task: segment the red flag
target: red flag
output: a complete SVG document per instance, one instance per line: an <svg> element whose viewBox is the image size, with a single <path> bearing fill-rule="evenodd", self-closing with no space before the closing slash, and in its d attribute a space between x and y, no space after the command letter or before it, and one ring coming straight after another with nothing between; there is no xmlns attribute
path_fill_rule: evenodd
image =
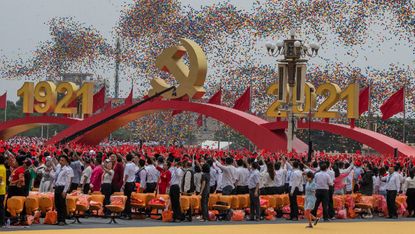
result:
<svg viewBox="0 0 415 234"><path fill-rule="evenodd" d="M382 120L386 120L396 114L404 111L404 100L405 102L404 93L404 87L403 87L395 93L388 99L384 102L380 108L380 109L382 113Z"/></svg>
<svg viewBox="0 0 415 234"><path fill-rule="evenodd" d="M125 104L129 105L133 103L133 88L132 88L128 97L125 99L124 104Z"/></svg>
<svg viewBox="0 0 415 234"><path fill-rule="evenodd" d="M172 116L174 116L183 112L184 111L178 110L173 110L172 112Z"/></svg>
<svg viewBox="0 0 415 234"><path fill-rule="evenodd" d="M368 86L360 92L359 97L359 116L365 112L369 110L369 100L370 90L370 86Z"/></svg>
<svg viewBox="0 0 415 234"><path fill-rule="evenodd" d="M105 86L103 86L95 95L94 93L93 100L93 111L94 113L100 109L104 107L105 103Z"/></svg>
<svg viewBox="0 0 415 234"><path fill-rule="evenodd" d="M182 97L175 100L182 101L189 101L189 100L188 96L186 96ZM179 114L183 112L182 110L173 110L172 112L172 116Z"/></svg>
<svg viewBox="0 0 415 234"><path fill-rule="evenodd" d="M111 110L112 106L112 100L109 100L106 104L105 102L104 110L106 111Z"/></svg>
<svg viewBox="0 0 415 234"><path fill-rule="evenodd" d="M250 107L250 87L248 87L244 93L236 100L234 105L233 108L238 110L245 111L249 111Z"/></svg>
<svg viewBox="0 0 415 234"><path fill-rule="evenodd" d="M215 93L208 101L208 103L212 104L221 105L221 97L222 93L221 89Z"/></svg>
<svg viewBox="0 0 415 234"><path fill-rule="evenodd" d="M196 119L198 120L196 121L198 126L203 126L203 116L202 115L198 115L200 116Z"/></svg>
<svg viewBox="0 0 415 234"><path fill-rule="evenodd" d="M1 96L0 97L0 109L6 109L7 103L7 91Z"/></svg>
<svg viewBox="0 0 415 234"><path fill-rule="evenodd" d="M220 87L219 91L216 92L208 101L208 103L212 104L221 105L221 96L222 92ZM200 114L197 121L198 125L198 126L202 126L203 125L202 122L203 119L202 114ZM199 120L200 122L202 124L199 124Z"/></svg>

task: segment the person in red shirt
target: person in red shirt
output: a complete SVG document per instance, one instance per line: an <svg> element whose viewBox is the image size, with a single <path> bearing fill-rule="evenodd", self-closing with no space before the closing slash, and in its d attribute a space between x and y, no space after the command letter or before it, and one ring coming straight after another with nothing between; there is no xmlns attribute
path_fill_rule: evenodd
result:
<svg viewBox="0 0 415 234"><path fill-rule="evenodd" d="M116 161L113 171L114 169L114 175L112 181L112 192L120 192L121 188L123 184L124 164L123 166L122 158L119 155L116 159Z"/></svg>
<svg viewBox="0 0 415 234"><path fill-rule="evenodd" d="M101 189L102 176L104 172L102 168L102 158L98 156L95 159L95 165L96 165L92 172L91 177L90 183L91 189L93 192L98 191L102 190Z"/></svg>
<svg viewBox="0 0 415 234"><path fill-rule="evenodd" d="M19 156L13 160L10 160L11 164L14 168L11 173L9 179L8 196L7 194L6 205L8 199L14 196L25 196L25 179L24 175L25 171L24 163L25 157L23 156ZM6 209L6 217L10 217L9 211L8 213ZM23 208L22 217L24 217L25 213L25 208L24 210Z"/></svg>
<svg viewBox="0 0 415 234"><path fill-rule="evenodd" d="M25 158L24 156L20 156L15 159L14 165L15 169L13 170L12 171L9 180L10 184L9 182L8 198L10 198L14 196L24 196L25 192L24 193L25 183L25 179L24 175L25 171L24 162Z"/></svg>
<svg viewBox="0 0 415 234"><path fill-rule="evenodd" d="M158 184L159 194L165 194L167 193L167 189L170 185L171 176L171 172L170 172L167 164L163 164L163 167L161 171L160 169L160 176ZM159 168L161 167L156 167Z"/></svg>

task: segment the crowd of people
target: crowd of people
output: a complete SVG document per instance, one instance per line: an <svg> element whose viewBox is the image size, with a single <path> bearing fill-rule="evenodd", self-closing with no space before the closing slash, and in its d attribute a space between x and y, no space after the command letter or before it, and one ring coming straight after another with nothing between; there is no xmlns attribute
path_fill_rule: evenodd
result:
<svg viewBox="0 0 415 234"><path fill-rule="evenodd" d="M161 77L168 83L174 78L154 67L156 56L164 49L177 44L179 38L190 38L202 46L209 59L209 71L205 86L208 98L219 89L223 90L222 106L233 106L235 100L250 86L252 93L250 113L262 117L275 98L264 91L274 82L277 72L273 61L264 61L264 41L285 38L291 29L297 30L298 35L307 42L318 41L322 46L319 56L321 61L310 63L306 79L316 85L330 81L338 84L343 88L352 81L358 81L362 87L371 85L371 110L376 117L378 108L396 88L406 84L407 117L414 117L414 83L411 77L414 71L407 61L389 61L387 66L369 60L376 51L386 54L403 46L408 48L402 52L414 49L413 43L415 23L413 2L409 1L276 1L272 0L256 1L249 10L243 10L228 2L204 6L199 9L185 6L178 0L155 1L137 0L123 7L113 32L114 38L106 38L93 26L88 26L71 17L53 18L48 23L51 38L40 43L28 60L0 58L0 76L6 78L21 77L30 78L45 77L55 79L60 76L62 70L76 69L93 73L112 73L114 60L121 62L120 77L131 79L135 90L135 98L145 96L152 78ZM335 217L333 196L345 194L381 195L386 199L388 218L398 218L395 199L398 194L406 194L406 216L415 218L415 195L414 160L408 157L385 155L363 155L359 153L335 154L315 152L310 159L306 154L289 153L251 152L247 150L230 151L157 145L159 141L168 143L188 141L194 128L196 115L187 113L174 116L169 112L150 114L130 126L136 133L133 138L157 141L146 145L112 141L93 147L72 144L60 146L43 145L44 139L19 137L0 143L0 227L10 216L4 206L13 196L28 196L30 192L53 193L59 224L64 226L66 217L66 195L78 190L85 194L100 192L105 196L104 205L110 204L110 195L121 192L127 197L126 208L123 214L125 219L131 219L131 192L169 194L174 221L185 220L180 207L180 195L197 194L201 196L201 222L209 219L208 203L210 194L248 194L250 198L250 220L261 219L260 195L285 194L289 196L290 220L295 221L299 219L297 196L305 195L304 212L310 227L317 224L320 218L327 222ZM375 128L380 132L398 139L401 133L400 123L394 125L378 121ZM120 93L128 94L133 87L121 85ZM112 46L112 40L121 42L121 50ZM107 98L116 95L108 90ZM317 212L321 204L322 217ZM106 215L111 211L103 210Z"/></svg>
<svg viewBox="0 0 415 234"><path fill-rule="evenodd" d="M250 214L248 220L257 220L261 219L260 202L260 195L288 194L290 202L290 211L289 220L298 221L299 217L297 200L297 196L305 194L304 213L311 227L319 221L317 210L321 203L323 212L321 218L327 221L334 218L333 196L337 195L357 193L368 196L379 194L386 198L389 217L394 219L398 217L395 201L397 195L401 193L407 196L407 217L415 217L415 162L412 158L400 156L396 158L385 155L338 154L334 155L316 151L310 159L306 154L289 153L251 152L247 150L231 151L224 151L196 148L184 148L172 146L148 146L142 145L102 146L90 147L72 144L59 147L31 144L29 140L27 144L11 144L7 142L0 142L0 226L5 225L5 217L9 217L4 208L4 199L9 199L15 196L28 196L31 191L35 190L41 193L54 192L54 201L58 216L59 225L65 225L66 213L65 197L73 191L78 190L85 194L98 191L105 195L104 205L109 204L111 195L116 192L122 192L127 198L125 210L123 214L125 219L132 219L130 199L132 192L169 194L171 207L173 212L173 221L184 221L184 215L180 209L180 195L196 194L201 196L200 222L208 220L208 202L210 193L219 193L223 195L242 194L249 194L250 202ZM108 210L104 210L105 215L109 215Z"/></svg>
<svg viewBox="0 0 415 234"><path fill-rule="evenodd" d="M329 81L337 84L343 89L353 81L358 81L362 88L368 85L372 86L371 110L374 116L378 115L379 106L399 87L406 83L407 106L406 117L413 117L414 100L413 95L415 86L411 78L414 72L411 62L401 56L389 56L387 64L382 64L383 59L377 59L376 54L393 54L397 51L404 52L413 50L413 39L415 24L413 3L409 1L315 1L277 1L273 0L255 1L245 9L226 1L221 1L217 4L204 4L200 9L189 6L178 0L151 1L145 0L135 0L121 8L119 19L114 24L113 38L108 38L93 25L88 25L73 17L60 17L50 19L46 24L49 28L50 38L39 43L29 58L25 59L0 58L0 76L6 79L47 77L52 80L59 79L62 70L80 70L97 75L96 80L110 79L106 74L113 74L113 62L120 58L122 65L120 71L120 77L134 84L134 98L143 98L151 86L149 80L160 76L169 84L173 77L161 72L154 66L156 57L162 50L178 43L180 38L189 38L201 45L209 60L209 72L204 86L207 90L206 99L222 88L223 94L222 105L231 107L239 96L250 86L252 91L251 112L264 118L267 109L275 100L275 96L266 94L266 89L274 82L278 72L273 58L267 57L264 46L267 40L275 41L286 38L290 29L296 29L299 37L310 43L316 40L321 46L318 59L310 60L307 70L307 80L316 86ZM183 141L189 139L189 132L193 131L197 115L184 113L172 117L169 112L151 114L137 120L137 125L131 125L130 129L141 139L169 142L173 138ZM378 122L377 131L395 138L401 134L402 130L387 122ZM125 97L129 94L132 87L128 85L119 85L120 96ZM107 88L107 98L115 97L115 90ZM114 45L119 38L121 45L120 53ZM346 110L342 104L333 108ZM363 126L360 121L358 126Z"/></svg>

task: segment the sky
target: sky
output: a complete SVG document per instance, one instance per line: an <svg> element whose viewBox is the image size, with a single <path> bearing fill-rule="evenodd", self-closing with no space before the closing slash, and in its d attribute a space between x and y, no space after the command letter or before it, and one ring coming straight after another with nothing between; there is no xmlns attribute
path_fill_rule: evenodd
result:
<svg viewBox="0 0 415 234"><path fill-rule="evenodd" d="M113 29L120 16L120 12L126 4L131 3L131 0L0 0L0 56L4 56L11 59L24 58L28 58L39 43L49 39L49 30L46 22L55 17L73 17L86 25L92 25L99 31L111 42ZM398 44L399 39L391 35L392 39L384 42L378 41L374 41L365 46L383 46L382 50L367 54L357 59L352 56L342 56L345 63L353 61L361 66L386 67L391 63L399 63L409 66L414 66L415 57L412 50L407 48L414 45ZM14 101L17 99L16 91L21 85L23 81L8 81L0 80L0 94L7 90L9 94L8 99ZM320 54L324 54L328 58L347 53L348 48L341 47L337 47L333 38L333 43L330 47L322 48ZM201 5L208 5L222 1L220 0L205 0L201 1L189 0L182 0L183 5L189 5L198 9ZM230 2L242 9L249 10L254 0L230 0ZM263 63L269 63L273 62L272 58L265 58ZM377 31L379 27L372 24L371 31ZM261 43L265 44L265 40Z"/></svg>
<svg viewBox="0 0 415 234"><path fill-rule="evenodd" d="M111 33L119 18L121 9L127 4L133 2L126 0L0 0L0 27L1 31L0 44L0 53L9 57L18 57L26 54L34 49L40 41L44 41L49 39L49 30L46 24L52 17L74 17L79 21L85 23L85 25L92 25L107 38L111 39ZM201 1L189 0L182 0L183 5L190 5L191 7L198 8L203 5L210 5L221 0L205 0ZM254 0L232 0L230 1L242 9L249 10Z"/></svg>
<svg viewBox="0 0 415 234"><path fill-rule="evenodd" d="M108 39L111 41L113 28L118 20L122 9L127 4L133 2L126 0L0 0L0 56L5 56L12 59L23 58L27 58L40 42L50 39L48 26L46 24L52 17L73 17L87 25L92 25ZM21 86L24 81L20 81L0 80L0 93L8 91L8 100L15 101L17 100L16 90ZM183 5L189 5L195 8L200 8L200 6L214 3L220 1L214 0L205 0L201 1L187 0L182 0ZM254 1L252 0L230 0L239 7L248 10Z"/></svg>

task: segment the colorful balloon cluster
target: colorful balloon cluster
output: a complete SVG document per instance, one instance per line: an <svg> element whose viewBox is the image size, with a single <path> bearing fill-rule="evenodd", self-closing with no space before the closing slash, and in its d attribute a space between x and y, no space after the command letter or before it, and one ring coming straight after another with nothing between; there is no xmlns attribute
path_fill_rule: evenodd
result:
<svg viewBox="0 0 415 234"><path fill-rule="evenodd" d="M174 78L167 74L160 72L155 66L155 58L163 49L176 44L183 37L191 39L200 44L207 55L209 63L209 74L205 84L208 98L221 87L223 91L223 105L232 106L234 101L248 86L252 87L252 112L263 117L267 107L275 99L265 94L265 90L278 76L274 65L269 65L269 61L265 61L266 52L263 46L268 39L286 38L290 29L296 29L298 36L310 42L315 41L322 45L322 52L327 51L333 44L346 50L346 55L355 58L350 62L341 62L344 55L336 54L332 57L319 53L320 63L310 63L308 67L307 79L316 85L328 81L336 83L343 88L351 82L358 81L362 87L372 85L372 108L375 114L386 97L405 84L407 88L407 115L414 118L415 96L414 67L401 65L397 63L381 69L369 67L362 68L359 62L365 54L384 50L380 44L371 44L375 41L383 42L391 40L390 34L396 42L393 48L405 42L415 52L413 44L415 36L415 2L410 0L338 0L282 1L270 0L256 1L250 10L241 10L227 1L195 9L188 6L183 6L179 0L134 0L132 4L127 4L121 12L119 21L114 29L114 36L121 41L121 52L118 59L114 49L93 27L87 27L71 18L57 18L50 21L51 40L43 43L36 49L31 60L8 61L2 63L3 77L40 76L53 77L60 72L73 68L86 72L105 71L112 76L115 58L121 61L121 77L127 77L133 81L137 96L144 96L149 87L149 79L160 77L174 83ZM179 129L193 129L195 115L183 114L172 117L167 114L154 114L138 120L137 132L147 138L156 138L181 134ZM128 94L130 87L123 87L121 93ZM167 131L169 124L173 124L177 130ZM373 33L372 26L380 29Z"/></svg>
<svg viewBox="0 0 415 234"><path fill-rule="evenodd" d="M15 61L3 62L4 69L2 76L6 78L12 78L21 77L37 79L43 78L56 79L60 77L61 73L73 70L77 71L97 69L104 60L113 53L111 48L99 32L95 28L86 26L78 22L70 17L65 18L53 18L46 24L49 26L51 39L40 44L33 53L33 57L26 61L21 60Z"/></svg>

